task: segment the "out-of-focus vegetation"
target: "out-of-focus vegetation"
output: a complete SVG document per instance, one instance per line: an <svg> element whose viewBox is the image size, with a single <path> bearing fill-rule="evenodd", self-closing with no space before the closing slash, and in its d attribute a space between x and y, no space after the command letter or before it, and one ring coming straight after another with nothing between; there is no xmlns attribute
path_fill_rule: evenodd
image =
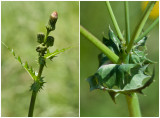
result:
<svg viewBox="0 0 160 118"><path fill-rule="evenodd" d="M129 116L128 111L126 100L124 95L120 95L116 100L116 104L112 101L110 97L106 91L96 90L89 92L89 85L86 80L89 76L94 74L98 67L98 54L101 52L92 44L81 35L80 42L80 74L80 80L81 84L80 89L81 89L80 98L80 116L101 117L107 116L108 117L122 117ZM159 65L159 29L158 24L149 34L149 38L147 41L147 46L149 55L148 56L150 59L156 61L155 68L156 69L155 82L151 84L151 86L143 91L146 96L138 94L140 104L141 108L142 116L153 117L158 117L159 115ZM103 34L108 37L108 30L109 24L113 30L114 28L109 13L106 6L105 2L80 2L80 24L93 34L102 41ZM132 34L142 16L143 12L141 6L142 2L129 2L130 13L131 33ZM122 32L125 31L124 2L110 2L119 25ZM149 19L146 24L144 30L151 24L153 20Z"/></svg>
<svg viewBox="0 0 160 118"><path fill-rule="evenodd" d="M54 58L52 62L48 60L47 63L47 68L45 67L42 75L47 83L45 83L44 88L38 94L36 101L35 107L34 116L44 117L59 116L78 116L79 106L79 69L79 55L78 51L79 41L79 2L9 2L3 1L1 6L2 10L1 14L2 34L1 40L11 48L13 48L17 55L21 56L22 62L28 61L29 65L32 65L34 69L38 70L37 57L36 47L38 44L36 41L36 36L38 32L45 32L45 26L49 19L50 14L54 11L57 11L59 16L56 26L56 30L50 34L54 36L55 39L53 51L57 49L67 48L66 47L72 46L75 47L61 54ZM1 88L1 112L3 117L22 117L27 116L28 112L31 94L29 90L30 86L33 82L28 74L8 50L7 48L1 45Z"/></svg>

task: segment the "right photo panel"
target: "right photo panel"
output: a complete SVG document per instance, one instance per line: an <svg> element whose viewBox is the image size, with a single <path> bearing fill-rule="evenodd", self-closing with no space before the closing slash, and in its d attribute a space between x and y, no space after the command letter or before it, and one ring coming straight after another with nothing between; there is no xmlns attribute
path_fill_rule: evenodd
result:
<svg viewBox="0 0 160 118"><path fill-rule="evenodd" d="M89 1L81 1L80 4L80 117L150 117L159 117L159 1Z"/></svg>

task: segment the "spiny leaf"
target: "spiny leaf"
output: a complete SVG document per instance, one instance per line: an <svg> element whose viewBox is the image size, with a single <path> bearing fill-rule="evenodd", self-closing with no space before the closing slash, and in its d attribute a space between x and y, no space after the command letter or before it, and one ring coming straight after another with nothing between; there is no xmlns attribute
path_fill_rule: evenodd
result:
<svg viewBox="0 0 160 118"><path fill-rule="evenodd" d="M157 62L152 61L146 57L147 53L146 55L144 51L137 50L139 49L134 49L130 55L130 63L139 64L141 65L146 64L153 64Z"/></svg>
<svg viewBox="0 0 160 118"><path fill-rule="evenodd" d="M116 36L110 27L109 28L109 39L110 39L114 42L120 52L120 45L121 43L117 36Z"/></svg>
<svg viewBox="0 0 160 118"><path fill-rule="evenodd" d="M29 67L27 62L23 63L21 60L20 56L17 57L13 49L11 49L2 42L3 45L12 53L16 60L17 59L19 63L20 61L20 63L24 69L28 72L32 79L35 80L37 79L37 77L35 73L32 68L33 67Z"/></svg>
<svg viewBox="0 0 160 118"><path fill-rule="evenodd" d="M109 28L109 39L107 39L104 35L103 38L103 44L107 46L110 50L119 56L121 52L121 43L117 36L116 36L110 27ZM98 55L99 63L99 67L105 63L109 60L105 54L101 53Z"/></svg>
<svg viewBox="0 0 160 118"><path fill-rule="evenodd" d="M57 55L73 47L67 47L69 48L64 48L60 50L57 49L57 50L51 53L48 52L48 53L44 55L44 58L49 59L51 59Z"/></svg>
<svg viewBox="0 0 160 118"><path fill-rule="evenodd" d="M36 82L35 80L34 82L31 86L30 90L36 92L41 91L39 90L43 89L44 83L47 83L45 82L44 82L43 78L45 77L41 77L39 80L38 78Z"/></svg>
<svg viewBox="0 0 160 118"><path fill-rule="evenodd" d="M129 95L130 94L133 92L142 93L142 89L146 88L148 86L152 83L154 77L154 73L155 73L153 70L152 76L146 74L146 71L148 67L148 65L141 66L137 64L119 64L121 65L115 64L104 64L106 65L102 65L97 71L96 74L95 74L87 79L89 83L90 87L90 90L99 89L108 91L113 101L115 102L115 97L120 93ZM115 89L114 89L112 88L116 86L119 88ZM145 80L148 79L147 82L144 83L144 79Z"/></svg>
<svg viewBox="0 0 160 118"><path fill-rule="evenodd" d="M134 48L139 48L141 46L145 46L146 41L148 38L146 36L144 37L134 45Z"/></svg>
<svg viewBox="0 0 160 118"><path fill-rule="evenodd" d="M95 76L95 75L91 76L86 80L89 82L90 87L90 91L95 90L93 89L98 89L99 88L99 84L98 80Z"/></svg>
<svg viewBox="0 0 160 118"><path fill-rule="evenodd" d="M155 69L153 69L153 72L151 77L150 75L150 79L147 80L144 84L145 85L142 85L136 88L134 87L127 88L129 87L127 87L122 90L114 89L110 89L103 86L99 86L99 89L103 90L107 90L109 92L120 93L125 94L129 94L133 92L141 93L142 95L142 90L149 86L153 81L155 74Z"/></svg>

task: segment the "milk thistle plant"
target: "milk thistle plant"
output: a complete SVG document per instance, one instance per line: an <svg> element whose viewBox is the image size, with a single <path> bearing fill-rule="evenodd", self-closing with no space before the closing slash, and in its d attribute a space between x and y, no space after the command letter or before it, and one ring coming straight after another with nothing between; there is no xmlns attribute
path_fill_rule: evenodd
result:
<svg viewBox="0 0 160 118"><path fill-rule="evenodd" d="M36 50L38 54L38 60L39 68L38 73L31 67L33 66L29 66L27 62L23 63L20 57L21 56L16 56L15 52L11 49L8 47L2 42L11 52L15 58L16 59L19 61L22 66L29 74L33 80L33 84L31 86L30 91L32 91L32 94L29 108L28 117L32 117L33 115L34 108L36 99L36 97L38 93L43 87L44 83L47 83L44 81L44 77L42 75L43 70L46 65L46 59L48 59L52 61L54 57L56 57L57 54L59 54L64 51L71 48L71 47L60 49L62 50L57 50L53 52L50 52L49 49L51 47L53 47L54 43L54 37L49 35L51 31L54 31L55 29L56 23L58 18L58 14L55 10L50 16L48 23L46 27L46 35L43 33L38 33L37 36L37 41L39 44L36 48Z"/></svg>
<svg viewBox="0 0 160 118"><path fill-rule="evenodd" d="M80 33L84 36L91 42L99 49L103 52L102 53L98 55L99 65L99 67L95 74L91 75L87 80L89 82L90 88L91 91L97 89L105 91L107 91L111 97L111 99L115 102L116 102L115 98L119 95L122 94L126 96L126 100L128 104L128 106L129 112L131 117L141 117L141 114L137 93L143 94L142 90L143 90L150 85L153 81L155 72L154 67L152 72L149 72L148 68L150 65L156 63L147 58L147 53L146 42L148 38L147 34L152 30L154 26L158 24L159 20L159 18L153 21L153 22L147 29L143 31L143 28L156 2L154 1L149 2L139 23L136 28L132 38L130 32L129 8L128 2L126 1L124 2L125 10L125 14L126 38L121 32L119 26L115 17L111 6L109 1L106 1L106 5L108 9L111 18L114 26L116 30L116 33L113 32L111 27L109 27L109 38L103 37L103 42L99 41L95 36L88 31L82 26L80 26Z"/></svg>

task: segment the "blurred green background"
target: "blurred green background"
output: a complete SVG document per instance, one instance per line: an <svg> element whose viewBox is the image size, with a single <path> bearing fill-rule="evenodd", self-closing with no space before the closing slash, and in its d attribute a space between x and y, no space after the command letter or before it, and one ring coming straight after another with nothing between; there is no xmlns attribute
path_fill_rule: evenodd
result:
<svg viewBox="0 0 160 118"><path fill-rule="evenodd" d="M38 65L36 61L38 56L35 49L38 44L36 41L36 36L38 32L46 32L45 26L48 22L50 14L54 11L57 11L59 17L56 26L56 30L50 34L55 37L54 47L50 50L60 49L71 46L75 47L59 55L51 62L49 59L47 62L47 68L44 68L43 75L45 77L44 79L47 83L45 84L43 89L38 94L36 101L35 107L34 116L42 117L65 116L78 116L79 114L79 49L79 2L14 2L9 2L3 1L1 5L2 10L1 15L2 33L2 40L5 44L14 49L15 53L21 57L23 62L28 61L29 65L32 65L34 69L38 70ZM17 60L15 60L13 56L4 45L1 45L1 108L1 112L3 117L22 117L27 116L30 101L31 93L29 90L31 85L33 82L28 74L22 67Z"/></svg>
<svg viewBox="0 0 160 118"><path fill-rule="evenodd" d="M98 49L86 39L81 35L80 38L80 94L80 116L91 117L125 117L129 116L126 100L124 95L120 95L116 100L116 104L114 104L107 92L102 91L98 90L95 90L91 92L89 90L89 85L86 80L89 76L94 74L98 67L98 57L97 57L101 50ZM109 24L115 33L115 30L108 12L105 2L80 2L80 24L97 37L97 38L101 40L103 36L103 32L108 38L108 27ZM159 81L158 77L159 73L159 63L155 64L156 69L155 82L148 88L143 91L146 96L138 94L140 104L141 108L142 116L153 117L159 117ZM159 29L158 25L149 33L150 37L147 41L148 54L149 52L148 57L152 60L159 62ZM130 13L131 31L132 34L135 28L142 16L143 12L141 8L142 2L129 2ZM124 2L110 2L113 9L114 14L117 19L119 26L122 32L126 31L125 30L124 6ZM145 26L144 30L154 21L150 19Z"/></svg>

